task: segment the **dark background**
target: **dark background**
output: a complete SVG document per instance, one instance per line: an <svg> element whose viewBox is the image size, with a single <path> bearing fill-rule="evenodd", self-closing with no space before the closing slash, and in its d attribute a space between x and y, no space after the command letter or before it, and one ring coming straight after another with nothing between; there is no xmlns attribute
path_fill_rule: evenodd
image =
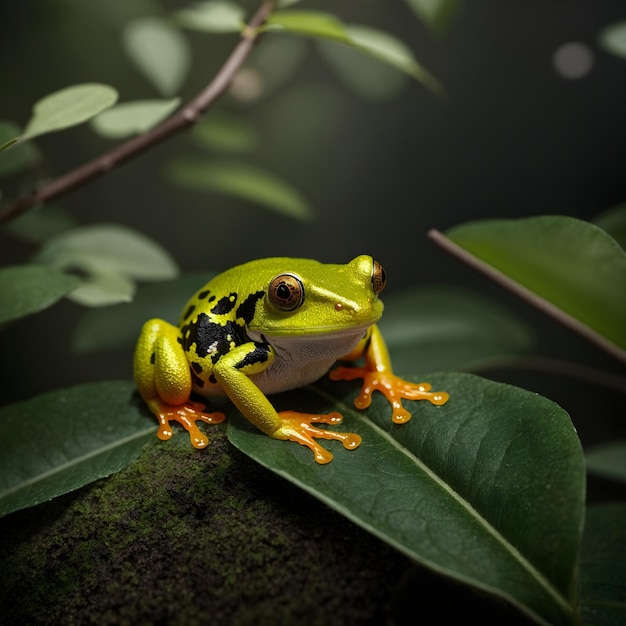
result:
<svg viewBox="0 0 626 626"><path fill-rule="evenodd" d="M408 81L394 98L371 100L350 91L310 39L298 68L276 88L245 104L228 95L219 106L245 115L260 133L260 148L242 159L264 167L292 182L308 199L318 215L313 222L298 222L235 198L177 188L163 179L164 164L175 155L193 150L189 137L181 135L54 204L71 212L81 223L118 222L145 232L170 251L183 270L222 269L256 257L281 255L315 257L323 261L344 262L361 253L370 253L386 265L389 293L413 285L436 282L468 286L513 308L538 331L540 352L616 372L614 360L446 256L425 238L429 228L443 229L477 218L512 218L543 214L564 214L588 220L626 199L625 157L626 63L597 45L601 29L626 17L624 0L475 0L463 3L445 33L436 36L417 20L404 2L354 0L341 2L305 2L295 7L333 11L347 23L368 24L395 34L409 45L419 61L444 83L449 96L439 99L415 81ZM103 82L118 88L121 101L159 96L125 56L119 35L124 23L137 16L184 6L183 2L136 0L101 2L24 0L0 5L2 80L0 91L0 117L26 124L32 104L47 93L80 82ZM98 379L131 378L130 350L100 355L74 355L69 348L72 331L83 310L64 301L44 313L19 321L0 335L3 404L41 391ZM593 441L612 431L624 407L623 398L579 381L511 371L493 375L544 393L574 412L581 405L616 408L589 433ZM36 140L45 158L41 171L53 178L115 145L82 126ZM187 32L194 51L193 69L180 94L186 100L205 87L235 44L236 36ZM584 43L594 57L591 72L578 79L567 79L554 70L553 57L560 45L570 42ZM3 234L0 255L3 265L27 262L36 249ZM270 37L252 54L251 66ZM252 12L256 3L244 4Z"/></svg>

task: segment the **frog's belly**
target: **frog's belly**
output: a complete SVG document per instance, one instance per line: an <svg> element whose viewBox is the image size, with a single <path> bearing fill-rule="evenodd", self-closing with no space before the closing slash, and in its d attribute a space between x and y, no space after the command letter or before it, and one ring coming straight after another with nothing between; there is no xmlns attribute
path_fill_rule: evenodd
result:
<svg viewBox="0 0 626 626"><path fill-rule="evenodd" d="M264 394L273 394L311 384L323 377L337 360L353 351L368 329L362 328L331 335L315 336L300 338L267 338L277 354L272 362L263 372L249 376ZM217 396L225 394L219 385L211 385L195 391L205 396ZM256 341L261 339L256 337L250 332L250 338Z"/></svg>

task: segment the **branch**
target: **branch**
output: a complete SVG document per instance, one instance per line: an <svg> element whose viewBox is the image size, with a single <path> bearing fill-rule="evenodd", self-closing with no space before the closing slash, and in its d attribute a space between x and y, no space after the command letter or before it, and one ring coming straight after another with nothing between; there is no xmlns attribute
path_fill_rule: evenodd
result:
<svg viewBox="0 0 626 626"><path fill-rule="evenodd" d="M58 198L106 173L199 121L202 116L218 99L226 90L251 51L259 37L259 27L263 25L273 10L274 0L265 0L247 26L243 29L240 41L210 84L178 112L154 128L116 147L97 158L82 165L45 185L38 190L17 200L0 211L0 225L20 215L34 205L42 205Z"/></svg>
<svg viewBox="0 0 626 626"><path fill-rule="evenodd" d="M543 312L598 346L619 360L626 362L626 352L617 345L598 333L588 326L517 282L506 275L462 248L446 237L439 231L433 229L428 232L429 238L441 248L473 269L481 273Z"/></svg>

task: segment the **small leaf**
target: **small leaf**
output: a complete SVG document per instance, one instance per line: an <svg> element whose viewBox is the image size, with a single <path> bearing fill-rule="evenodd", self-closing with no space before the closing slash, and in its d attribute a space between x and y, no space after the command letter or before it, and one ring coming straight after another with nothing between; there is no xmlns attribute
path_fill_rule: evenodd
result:
<svg viewBox="0 0 626 626"><path fill-rule="evenodd" d="M83 277L82 285L68 295L69 299L83 306L92 307L99 307L131 302L136 289L134 281L124 274L100 266L97 261L92 263L87 260L83 259L80 267L75 270ZM71 265L67 269L74 269Z"/></svg>
<svg viewBox="0 0 626 626"><path fill-rule="evenodd" d="M4 323L42 310L51 306L80 285L81 281L78 277L65 274L57 269L35 265L24 265L1 268L0 273L0 323Z"/></svg>
<svg viewBox="0 0 626 626"><path fill-rule="evenodd" d="M449 24L451 19L460 7L460 0L406 0L407 3L421 21L434 31L440 33L446 29Z"/></svg>
<svg viewBox="0 0 626 626"><path fill-rule="evenodd" d="M626 441L616 441L603 444L599 444L590 448L586 452L586 458L587 468L590 473L600 476L626 482Z"/></svg>
<svg viewBox="0 0 626 626"><path fill-rule="evenodd" d="M519 319L504 308L468 290L433 285L412 289L383 298L385 305L385 312L379 324L391 354L395 371L399 373L410 372L469 369L487 366L503 358L507 359L528 352L533 344L533 337L528 327Z"/></svg>
<svg viewBox="0 0 626 626"><path fill-rule="evenodd" d="M191 61L191 53L187 40L179 30L172 23L157 17L152 16L134 20L126 25L122 34L122 40L127 53L139 70L152 82L162 95L168 97L176 94L187 76Z"/></svg>
<svg viewBox="0 0 626 626"><path fill-rule="evenodd" d="M176 12L175 15L176 20L183 26L192 29L214 33L222 33L239 32L244 24L245 11L235 3L231 2L216 0L210 0L203 2L199 2Z"/></svg>
<svg viewBox="0 0 626 626"><path fill-rule="evenodd" d="M621 21L611 25L602 30L599 37L599 43L605 50L623 59L626 59L626 21Z"/></svg>
<svg viewBox="0 0 626 626"><path fill-rule="evenodd" d="M48 95L36 103L33 108L33 115L20 139L30 139L43 134L56 131L83 123L111 106L117 101L118 95L115 89L106 85L94 83L86 83L66 88Z"/></svg>
<svg viewBox="0 0 626 626"><path fill-rule="evenodd" d="M307 36L318 37L337 41L345 43L349 43L349 38L344 26L337 18L332 15L323 12L300 10L277 11L268 18L265 29L270 30L282 30Z"/></svg>
<svg viewBox="0 0 626 626"><path fill-rule="evenodd" d="M599 334L598 342L617 355L622 355L626 347L626 325L623 320L626 309L626 252L618 246L614 239L595 225L569 217L559 216L542 216L516 220L478 221L455 227L445 233L451 241L549 303L553 305L593 331L596 335L586 334L592 339ZM579 325L570 324L579 331Z"/></svg>
<svg viewBox="0 0 626 626"><path fill-rule="evenodd" d="M20 137L15 137L8 140L7 140L2 144L0 144L0 152L2 152L6 150L18 142L19 138Z"/></svg>
<svg viewBox="0 0 626 626"><path fill-rule="evenodd" d="M604 230L614 238L623 249L626 249L626 203L622 203L607 210L602 213L593 220L596 225Z"/></svg>
<svg viewBox="0 0 626 626"><path fill-rule="evenodd" d="M138 286L136 295L131 303L114 306L103 309L93 308L84 313L75 330L73 338L73 346L76 351L82 353L91 353L133 346L139 336L142 326L148 319L156 317L177 324L185 304L196 291L211 278L212 273L194 273L180 276L175 280Z"/></svg>
<svg viewBox="0 0 626 626"><path fill-rule="evenodd" d="M572 595L584 509L585 479L582 449L568 415L560 407L537 394L467 374L442 374L423 377L437 389L449 391L450 399L446 405L437 408L425 402L404 402L414 417L405 425L393 425L389 403L378 393L366 413L352 409L358 385L325 380L303 390L274 397L277 408L317 413L339 410L345 419L338 431L358 432L363 440L359 449L347 451L337 442L323 442L336 455L329 465L317 465L306 447L266 437L235 411L228 422L228 437L233 444L254 459L303 489L415 560L443 574L505 598L538 622L564 626L572 624L575 609Z"/></svg>
<svg viewBox="0 0 626 626"><path fill-rule="evenodd" d="M439 81L417 62L408 46L392 35L369 27L357 25L352 25L347 28L351 44L358 50L382 61L411 76L438 95L443 95L445 90Z"/></svg>
<svg viewBox="0 0 626 626"><path fill-rule="evenodd" d="M290 185L274 175L257 168L239 163L190 159L179 159L170 163L167 172L169 179L178 184L195 189L215 191L258 203L267 208L298 219L310 219L312 215L311 209L299 193Z"/></svg>
<svg viewBox="0 0 626 626"><path fill-rule="evenodd" d="M0 156L0 176L5 176L14 174L33 165L37 158L37 152L34 146L28 143L24 143L14 147L15 148ZM20 136L21 130L15 123L8 121L2 121L0 124L0 146L8 147L16 142L13 138ZM0 147L0 153L6 148Z"/></svg>
<svg viewBox="0 0 626 626"><path fill-rule="evenodd" d="M354 47L345 45L337 45L331 41L318 40L317 45L320 52L346 86L359 95L366 98L377 101L387 101L399 95L410 79L406 74L398 71L384 62L369 55L365 55Z"/></svg>
<svg viewBox="0 0 626 626"><path fill-rule="evenodd" d="M388 64L420 81L435 93L443 94L443 86L416 61L412 53L408 47L394 36L376 29L364 26L355 25L347 26L332 15L320 12L297 10L280 11L271 15L265 28L269 30L283 30L294 33L328 40L352 46L353 48Z"/></svg>
<svg viewBox="0 0 626 626"><path fill-rule="evenodd" d="M162 280L175 277L178 271L175 263L167 251L155 242L139 232L116 224L97 224L73 229L48 241L37 256L38 262L72 269L78 271L82 269L88 273L95 269L140 280Z"/></svg>
<svg viewBox="0 0 626 626"><path fill-rule="evenodd" d="M0 439L3 451L0 457L0 515L37 504L73 490L124 468L137 456L146 442L154 438L156 425L147 415L140 400L135 398L134 386L130 381L87 384L43 394L27 401L0 408Z"/></svg>
<svg viewBox="0 0 626 626"><path fill-rule="evenodd" d="M582 623L597 626L616 626L626 623L626 598L624 591L626 584L626 504L622 503L611 503L588 506L581 552L579 590L581 606Z"/></svg>
<svg viewBox="0 0 626 626"><path fill-rule="evenodd" d="M258 135L253 127L243 118L231 113L219 112L214 112L202 121L194 126L192 132L193 137L212 149L230 152L243 152L250 151L257 147L259 143Z"/></svg>
<svg viewBox="0 0 626 626"><path fill-rule="evenodd" d="M180 97L169 100L146 100L121 103L97 116L91 120L91 126L96 132L105 137L113 139L117 139L143 133L155 126L170 115L178 106L180 102Z"/></svg>

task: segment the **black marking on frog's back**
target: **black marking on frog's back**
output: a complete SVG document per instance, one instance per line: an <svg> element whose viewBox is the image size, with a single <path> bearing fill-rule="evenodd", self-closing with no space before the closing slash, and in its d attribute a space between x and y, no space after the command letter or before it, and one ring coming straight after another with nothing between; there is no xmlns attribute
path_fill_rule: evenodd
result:
<svg viewBox="0 0 626 626"><path fill-rule="evenodd" d="M185 320L187 320L191 315L194 311L196 307L194 306L196 305L191 304L187 309L184 314L182 319Z"/></svg>
<svg viewBox="0 0 626 626"><path fill-rule="evenodd" d="M186 352L190 351L191 347L195 342L195 351L198 357L203 358L209 355L214 363L223 355L231 350L231 344L239 345L248 340L245 330L241 326L229 320L223 325L212 321L209 315L203 312L199 314L196 320L184 325L181 329L181 345Z"/></svg>
<svg viewBox="0 0 626 626"><path fill-rule="evenodd" d="M210 291L211 290L206 289L201 291L197 294L197 299L201 300L206 298L209 295Z"/></svg>
<svg viewBox="0 0 626 626"><path fill-rule="evenodd" d="M236 318L244 321L245 325L249 325L254 317L257 301L264 297L265 292L261 290L254 293L249 294L243 302L238 306L236 313Z"/></svg>
<svg viewBox="0 0 626 626"><path fill-rule="evenodd" d="M211 313L218 315L225 315L231 312L235 306L237 301L237 294L234 292L232 292L227 296L220 298L211 310Z"/></svg>
<svg viewBox="0 0 626 626"><path fill-rule="evenodd" d="M267 342L254 342L255 348L246 354L244 358L235 365L235 369L242 369L247 366L265 362L269 359L270 347Z"/></svg>

